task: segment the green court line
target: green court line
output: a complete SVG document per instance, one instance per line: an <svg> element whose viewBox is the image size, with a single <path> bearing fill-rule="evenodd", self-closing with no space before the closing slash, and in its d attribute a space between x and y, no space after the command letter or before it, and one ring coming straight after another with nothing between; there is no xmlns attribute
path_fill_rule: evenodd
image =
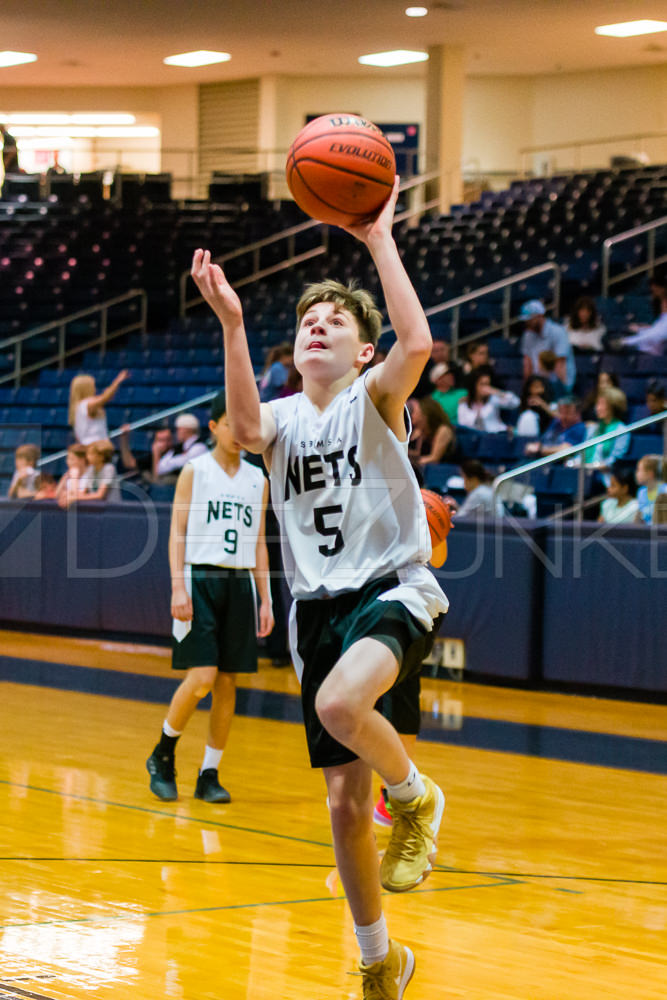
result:
<svg viewBox="0 0 667 1000"><path fill-rule="evenodd" d="M291 842L334 849L330 842L321 842L266 830L259 830L209 819L196 817L175 812L167 812L162 810L103 799L63 792L52 789L0 779L0 785L20 788L73 800L114 807L147 814L166 817L177 820L196 823L202 826L210 826L270 837Z"/></svg>
<svg viewBox="0 0 667 1000"><path fill-rule="evenodd" d="M448 872L453 874L497 876L501 878L507 877L520 879L555 880L591 882L598 882L614 884L646 885L660 887L667 886L667 881L661 881L621 878L602 877L593 875L571 875L516 872L488 872L476 870L461 869L444 865L435 865L434 871Z"/></svg>
<svg viewBox="0 0 667 1000"><path fill-rule="evenodd" d="M332 896L276 900L257 903L244 903L168 911L148 911L129 914L117 914L110 916L83 917L66 919L5 924L0 924L0 931L27 927L64 926L72 924L85 924L121 922L147 918L203 914L246 909L251 909L321 903L344 902L345 895ZM495 888L507 885L521 884L520 880L495 876L489 876L496 881L469 885L458 885L414 890L410 895L435 894L445 892ZM382 892L382 896L391 896L396 894Z"/></svg>

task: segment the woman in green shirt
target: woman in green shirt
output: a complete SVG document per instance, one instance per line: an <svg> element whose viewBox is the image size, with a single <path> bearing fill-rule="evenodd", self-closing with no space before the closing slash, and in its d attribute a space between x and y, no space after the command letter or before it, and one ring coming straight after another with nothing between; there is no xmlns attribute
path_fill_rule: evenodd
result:
<svg viewBox="0 0 667 1000"><path fill-rule="evenodd" d="M452 423L456 423L458 406L459 401L467 394L466 390L458 387L458 370L452 363L439 363L434 366L430 373L430 379L435 387L431 396L442 408Z"/></svg>

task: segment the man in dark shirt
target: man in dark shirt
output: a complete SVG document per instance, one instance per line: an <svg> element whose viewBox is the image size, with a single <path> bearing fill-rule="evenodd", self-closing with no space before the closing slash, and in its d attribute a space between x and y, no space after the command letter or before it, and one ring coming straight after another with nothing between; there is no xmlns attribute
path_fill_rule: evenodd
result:
<svg viewBox="0 0 667 1000"><path fill-rule="evenodd" d="M532 442L526 446L526 454L549 455L581 443L586 439L587 429L581 417L581 407L579 401L571 396L566 396L559 399L557 416L546 429L539 442Z"/></svg>

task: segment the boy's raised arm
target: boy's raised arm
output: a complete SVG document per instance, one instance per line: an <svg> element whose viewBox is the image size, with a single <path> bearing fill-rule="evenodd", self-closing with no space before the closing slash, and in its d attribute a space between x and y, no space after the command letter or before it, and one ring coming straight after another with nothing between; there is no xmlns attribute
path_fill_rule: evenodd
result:
<svg viewBox="0 0 667 1000"><path fill-rule="evenodd" d="M225 385L228 420L234 437L242 447L251 452L264 452L276 437L276 426L270 406L261 404L249 353L240 299L227 280L220 266L211 262L210 251L197 249L193 257L191 275L202 295L220 321L223 329L225 364Z"/></svg>
<svg viewBox="0 0 667 1000"><path fill-rule="evenodd" d="M372 399L386 422L393 427L398 421L402 427L404 404L414 389L430 355L432 340L428 322L413 286L405 270L392 234L393 220L400 179L396 177L393 191L378 216L371 222L346 229L367 246L375 263L382 285L389 316L397 338L385 361L369 372L367 384Z"/></svg>

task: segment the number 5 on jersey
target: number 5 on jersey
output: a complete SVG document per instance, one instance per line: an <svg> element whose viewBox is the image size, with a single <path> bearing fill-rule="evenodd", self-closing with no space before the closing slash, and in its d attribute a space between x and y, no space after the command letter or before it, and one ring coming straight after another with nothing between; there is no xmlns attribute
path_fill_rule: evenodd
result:
<svg viewBox="0 0 667 1000"><path fill-rule="evenodd" d="M323 536L333 538L333 545L322 545L318 546L318 551L323 555L327 557L333 556L339 552L344 548L344 541L342 533L340 529L337 525L331 523L327 524L325 519L334 515L341 515L344 508L340 505L329 505L331 506L315 507L313 510L315 527L317 532Z"/></svg>

